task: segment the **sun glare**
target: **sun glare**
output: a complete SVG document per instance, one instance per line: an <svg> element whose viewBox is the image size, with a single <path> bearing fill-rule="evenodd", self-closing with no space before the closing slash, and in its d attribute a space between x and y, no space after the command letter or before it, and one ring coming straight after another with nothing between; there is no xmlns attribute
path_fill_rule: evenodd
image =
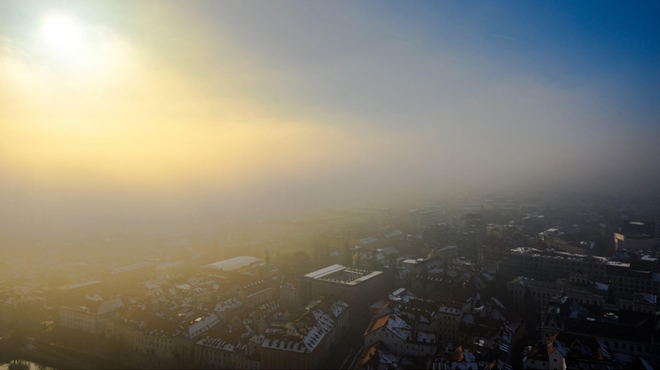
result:
<svg viewBox="0 0 660 370"><path fill-rule="evenodd" d="M84 28L68 15L49 15L44 21L42 31L43 40L52 55L62 61L72 64L87 64L91 56L91 46Z"/></svg>

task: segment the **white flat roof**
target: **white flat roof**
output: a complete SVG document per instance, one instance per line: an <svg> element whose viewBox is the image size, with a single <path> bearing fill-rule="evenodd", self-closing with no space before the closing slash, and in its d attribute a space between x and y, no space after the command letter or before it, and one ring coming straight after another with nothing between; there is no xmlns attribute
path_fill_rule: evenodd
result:
<svg viewBox="0 0 660 370"><path fill-rule="evenodd" d="M307 274L304 277L319 280L317 279L337 283L344 285L356 285L383 273L382 271L372 271L357 269L336 264ZM362 276L349 280L333 279L329 276L344 270L349 270L346 272L353 274L363 274Z"/></svg>
<svg viewBox="0 0 660 370"><path fill-rule="evenodd" d="M59 289L64 290L71 290L82 287L97 284L102 282L98 280L90 280L92 281L88 281L80 283L70 285L66 285L59 287Z"/></svg>
<svg viewBox="0 0 660 370"><path fill-rule="evenodd" d="M306 273L305 277L317 279L321 277L332 273L338 271L345 269L346 267L343 266L338 264L335 264L307 274Z"/></svg>
<svg viewBox="0 0 660 370"><path fill-rule="evenodd" d="M241 268L254 264L259 263L263 263L263 260L255 257L249 256L241 256L233 258L226 260L217 262L204 266L206 268L227 271L235 270Z"/></svg>

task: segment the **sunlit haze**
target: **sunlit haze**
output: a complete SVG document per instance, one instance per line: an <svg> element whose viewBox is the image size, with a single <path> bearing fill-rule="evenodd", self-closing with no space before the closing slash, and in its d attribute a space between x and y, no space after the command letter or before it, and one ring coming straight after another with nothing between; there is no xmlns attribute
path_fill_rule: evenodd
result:
<svg viewBox="0 0 660 370"><path fill-rule="evenodd" d="M418 8L396 3L299 3L207 2L51 2L3 2L0 17L0 172L4 217L33 214L62 218L77 214L148 214L153 205L176 214L179 206L197 212L266 215L286 210L302 210L386 199L392 195L428 195L472 191L564 190L609 191L652 189L658 182L658 69L658 30L646 5L620 11L585 5L428 3ZM604 24L586 33L582 28L591 21Z"/></svg>

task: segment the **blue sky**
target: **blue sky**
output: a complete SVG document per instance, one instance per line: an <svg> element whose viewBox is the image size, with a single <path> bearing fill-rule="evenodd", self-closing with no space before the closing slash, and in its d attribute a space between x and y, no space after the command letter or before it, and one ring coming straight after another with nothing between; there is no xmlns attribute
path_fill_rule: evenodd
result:
<svg viewBox="0 0 660 370"><path fill-rule="evenodd" d="M429 59L438 58L461 65L474 77L490 82L518 80L534 81L545 86L572 89L589 86L595 100L612 109L628 112L635 121L622 123L628 125L652 125L659 111L655 103L660 97L660 29L656 20L660 13L660 5L656 2L606 2L602 1L558 2L525 1L493 2L466 1L428 2L385 2L343 2L321 3L285 2L266 4L249 2L241 4L206 3L201 7L206 18L259 60L265 61L270 67L301 74L307 71L318 72L320 67L338 61L356 59L369 59L375 71L392 62L396 71L413 71ZM341 107L353 108L342 91L333 96L332 89L320 89L297 86L303 96L328 102L332 110ZM385 76L371 75L367 65L352 73L346 70L346 79L364 79L365 85ZM345 82L340 74L334 74L336 83ZM368 100L355 103L371 109ZM428 78L442 78L443 74L428 74Z"/></svg>

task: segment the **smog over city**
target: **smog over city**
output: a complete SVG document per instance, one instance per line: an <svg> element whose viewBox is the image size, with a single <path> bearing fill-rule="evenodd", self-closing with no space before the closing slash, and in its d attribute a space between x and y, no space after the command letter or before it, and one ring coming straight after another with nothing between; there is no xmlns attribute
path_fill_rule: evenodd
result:
<svg viewBox="0 0 660 370"><path fill-rule="evenodd" d="M0 369L54 368L161 368L503 369L660 368L658 224L660 217L660 5L654 2L592 1L573 2L215 1L4 1L0 2Z"/></svg>

